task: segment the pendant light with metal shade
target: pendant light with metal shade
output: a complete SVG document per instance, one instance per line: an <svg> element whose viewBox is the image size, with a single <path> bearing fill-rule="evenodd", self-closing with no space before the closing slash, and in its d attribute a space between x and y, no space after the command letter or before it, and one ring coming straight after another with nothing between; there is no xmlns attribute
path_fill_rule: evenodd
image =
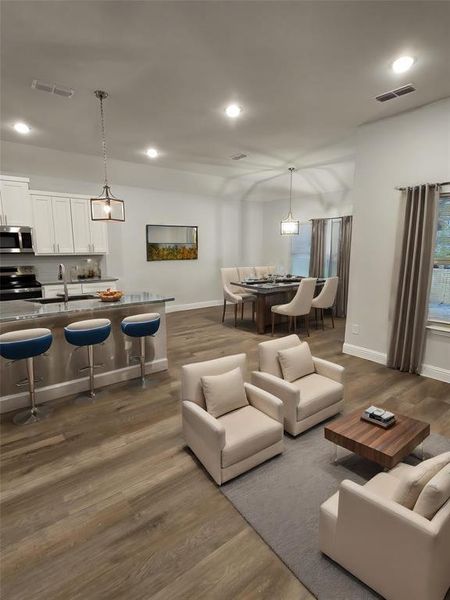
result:
<svg viewBox="0 0 450 600"><path fill-rule="evenodd" d="M292 212L292 181L293 173L295 170L294 166L289 168L290 174L290 195L289 212L286 218L281 220L280 225L280 234L284 236L293 235L299 235L299 221L294 219Z"/></svg>
<svg viewBox="0 0 450 600"><path fill-rule="evenodd" d="M104 183L102 193L99 197L90 199L91 217L92 221L125 221L125 216L124 201L115 197L112 193L108 183L107 170L107 156L104 117L103 102L108 96L107 92L99 90L93 92L100 102L100 112L101 120L102 142L104 169Z"/></svg>

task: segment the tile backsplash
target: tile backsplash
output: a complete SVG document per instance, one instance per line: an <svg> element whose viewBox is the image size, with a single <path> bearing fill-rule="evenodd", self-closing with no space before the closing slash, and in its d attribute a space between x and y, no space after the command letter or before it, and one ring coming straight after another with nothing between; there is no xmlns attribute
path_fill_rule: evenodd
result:
<svg viewBox="0 0 450 600"><path fill-rule="evenodd" d="M102 256L46 256L40 256L20 254L0 254L0 264L2 267L15 266L33 266L35 270L38 281L56 281L58 278L58 266L61 262L66 266L66 270L69 275L74 268L78 266L84 266L86 259L91 259L99 265L103 276L108 274L105 271L105 258Z"/></svg>

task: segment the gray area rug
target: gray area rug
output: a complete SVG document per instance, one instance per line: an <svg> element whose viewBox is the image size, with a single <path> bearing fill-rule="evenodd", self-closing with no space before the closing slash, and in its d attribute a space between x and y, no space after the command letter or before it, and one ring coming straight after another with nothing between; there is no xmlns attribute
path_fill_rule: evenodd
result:
<svg viewBox="0 0 450 600"><path fill-rule="evenodd" d="M322 424L296 438L285 436L285 450L283 454L223 485L221 491L304 585L320 600L370 600L381 597L335 563L319 552L319 506L337 490L341 481L347 479L362 484L382 469L375 464L339 448L339 463L331 464L332 444L324 439ZM450 439L432 433L424 442L425 459L450 449ZM412 455L405 461L415 464L419 461Z"/></svg>

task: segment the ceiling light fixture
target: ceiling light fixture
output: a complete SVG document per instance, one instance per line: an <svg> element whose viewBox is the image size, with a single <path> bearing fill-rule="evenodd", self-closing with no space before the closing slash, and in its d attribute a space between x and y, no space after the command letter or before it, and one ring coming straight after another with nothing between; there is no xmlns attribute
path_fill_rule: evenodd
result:
<svg viewBox="0 0 450 600"><path fill-rule="evenodd" d="M14 125L14 127L15 131L21 134L26 134L30 133L31 129L26 123L22 122L16 122Z"/></svg>
<svg viewBox="0 0 450 600"><path fill-rule="evenodd" d="M395 60L392 64L392 69L395 73L399 74L403 73L407 71L411 68L415 61L414 57L408 56L402 56Z"/></svg>
<svg viewBox="0 0 450 600"><path fill-rule="evenodd" d="M124 201L115 197L111 192L107 176L107 156L104 117L103 102L108 96L106 91L96 90L94 93L100 103L101 130L102 134L102 142L104 169L104 183L102 193L98 198L91 198L90 202L91 208L91 219L94 221L125 221Z"/></svg>
<svg viewBox="0 0 450 600"><path fill-rule="evenodd" d="M236 118L241 115L242 109L239 105L235 104L230 104L225 110L226 115L231 118Z"/></svg>
<svg viewBox="0 0 450 600"><path fill-rule="evenodd" d="M157 149L153 148L148 148L150 149L147 149L146 153L148 157L153 159L158 157L159 153L158 153Z"/></svg>
<svg viewBox="0 0 450 600"><path fill-rule="evenodd" d="M295 170L294 166L289 168L290 174L290 187L289 208L289 212L286 218L281 220L280 225L280 231L281 235L285 236L292 235L299 235L299 221L294 219L292 212L292 181L293 173Z"/></svg>

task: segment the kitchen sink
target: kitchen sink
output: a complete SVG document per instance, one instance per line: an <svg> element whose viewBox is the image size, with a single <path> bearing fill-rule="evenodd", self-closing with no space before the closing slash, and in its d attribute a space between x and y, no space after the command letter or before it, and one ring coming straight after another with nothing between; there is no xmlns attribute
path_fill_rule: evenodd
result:
<svg viewBox="0 0 450 600"><path fill-rule="evenodd" d="M64 303L64 298L62 295L61 297L45 298L40 298L28 299L25 301L42 304ZM89 294L82 294L78 295L68 295L68 301L76 301L94 299L98 298L98 296Z"/></svg>

